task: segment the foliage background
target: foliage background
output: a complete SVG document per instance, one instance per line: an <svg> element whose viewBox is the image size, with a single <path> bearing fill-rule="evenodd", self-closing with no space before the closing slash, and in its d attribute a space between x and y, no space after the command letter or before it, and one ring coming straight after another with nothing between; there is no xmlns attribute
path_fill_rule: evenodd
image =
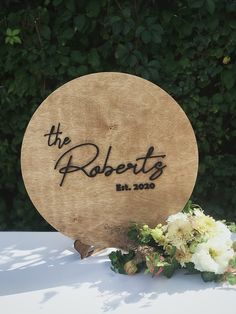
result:
<svg viewBox="0 0 236 314"><path fill-rule="evenodd" d="M179 102L189 117L196 132L200 153L200 166L198 180L192 198L207 208L207 211L217 217L236 220L236 194L235 188L236 160L235 156L236 96L235 80L236 74L236 0L182 0L178 1L166 0L147 1L95 0L68 0L24 1L0 1L0 136L0 230L46 230L51 229L34 208L27 195L21 178L20 167L20 149L24 131L32 114L45 97L62 84L76 77L94 72L105 71L119 71L134 74L150 80L163 88Z"/></svg>

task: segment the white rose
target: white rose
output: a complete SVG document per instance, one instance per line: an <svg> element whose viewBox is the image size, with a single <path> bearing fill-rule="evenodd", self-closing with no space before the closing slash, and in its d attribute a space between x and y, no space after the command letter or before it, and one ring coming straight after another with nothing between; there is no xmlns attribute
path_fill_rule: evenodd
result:
<svg viewBox="0 0 236 314"><path fill-rule="evenodd" d="M195 252L192 256L191 260L194 264L196 269L200 271L205 271L212 272L216 274L223 274L226 270L228 266L230 259L234 256L234 252L232 248L232 241L228 240L224 241L218 237L216 237L208 240L207 242L198 244Z"/></svg>

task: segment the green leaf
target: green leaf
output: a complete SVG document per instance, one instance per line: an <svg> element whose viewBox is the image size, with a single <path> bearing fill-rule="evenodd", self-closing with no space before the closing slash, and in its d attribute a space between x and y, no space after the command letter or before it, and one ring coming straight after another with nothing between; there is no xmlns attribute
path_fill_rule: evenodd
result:
<svg viewBox="0 0 236 314"><path fill-rule="evenodd" d="M111 268L112 270L121 274L126 274L124 267L125 263L133 259L135 255L134 251L130 250L126 255L126 253L122 253L121 250L116 250L118 251L113 251L109 254L109 258L111 261L112 266Z"/></svg>
<svg viewBox="0 0 236 314"><path fill-rule="evenodd" d="M175 272L175 270L174 266L170 265L169 266L165 266L164 268L163 275L167 277L167 278L171 278Z"/></svg>
<svg viewBox="0 0 236 314"><path fill-rule="evenodd" d="M231 285L236 285L236 275L231 273L228 273L226 276L226 278L227 282Z"/></svg>
<svg viewBox="0 0 236 314"><path fill-rule="evenodd" d="M72 28L66 28L62 33L62 35L61 35L64 40L68 40L72 38L74 34L74 32Z"/></svg>
<svg viewBox="0 0 236 314"><path fill-rule="evenodd" d="M131 9L129 7L125 7L122 11L123 16L130 19L131 15Z"/></svg>
<svg viewBox="0 0 236 314"><path fill-rule="evenodd" d="M128 55L128 51L127 47L122 44L119 44L117 48L115 53L115 57L118 59L120 59Z"/></svg>
<svg viewBox="0 0 236 314"><path fill-rule="evenodd" d="M88 73L88 67L86 65L83 65L79 66L78 70L78 74L82 76L83 75L89 74Z"/></svg>
<svg viewBox="0 0 236 314"><path fill-rule="evenodd" d="M139 226L135 223L131 224L131 225L129 229L128 234L129 239L131 239L133 241L138 242L139 230Z"/></svg>
<svg viewBox="0 0 236 314"><path fill-rule="evenodd" d="M223 70L221 74L221 79L224 86L229 90L234 86L235 80L235 75L233 71L227 70Z"/></svg>
<svg viewBox="0 0 236 314"><path fill-rule="evenodd" d="M7 28L6 33L7 36L12 36L12 30L9 28Z"/></svg>
<svg viewBox="0 0 236 314"><path fill-rule="evenodd" d="M230 260L229 265L230 267L231 265L231 267L236 269L236 256L235 256ZM234 241L233 245L233 247L235 243L236 245L236 241Z"/></svg>
<svg viewBox="0 0 236 314"><path fill-rule="evenodd" d="M148 66L155 68L159 68L160 66L160 64L158 60L151 60L148 64Z"/></svg>
<svg viewBox="0 0 236 314"><path fill-rule="evenodd" d="M123 23L121 22L115 22L117 23L113 23L112 26L112 30L114 35L117 35L121 33L122 29L124 29Z"/></svg>
<svg viewBox="0 0 236 314"><path fill-rule="evenodd" d="M13 37L9 37L9 43L12 45L14 45L14 38Z"/></svg>
<svg viewBox="0 0 236 314"><path fill-rule="evenodd" d="M195 269L194 263L190 262L188 263L186 263L184 268L187 270L187 274L198 274L199 272L199 271Z"/></svg>
<svg viewBox="0 0 236 314"><path fill-rule="evenodd" d="M211 272L201 272L201 276L204 282L207 282L216 281L217 277L217 275L215 273Z"/></svg>
<svg viewBox="0 0 236 314"><path fill-rule="evenodd" d="M60 56L60 61L61 65L66 66L68 66L70 61L70 59L66 56Z"/></svg>
<svg viewBox="0 0 236 314"><path fill-rule="evenodd" d="M12 31L12 36L15 36L19 34L20 33L20 29L15 29L13 30Z"/></svg>
<svg viewBox="0 0 236 314"><path fill-rule="evenodd" d="M49 40L51 35L51 31L50 29L47 25L43 25L40 29L40 32L43 38L47 40Z"/></svg>
<svg viewBox="0 0 236 314"><path fill-rule="evenodd" d="M63 0L53 0L53 2L52 2L54 6L58 6Z"/></svg>
<svg viewBox="0 0 236 314"><path fill-rule="evenodd" d="M141 229L140 227L139 234L139 242L143 244L149 244L153 239L151 233L152 229L150 229L147 225L143 225Z"/></svg>
<svg viewBox="0 0 236 314"><path fill-rule="evenodd" d="M175 272L179 267L179 263L173 258L169 263L169 265L165 266L164 265L163 275L167 277L167 278L171 278Z"/></svg>
<svg viewBox="0 0 236 314"><path fill-rule="evenodd" d="M5 40L6 45L8 43L10 43L10 37L6 37Z"/></svg>
<svg viewBox="0 0 236 314"><path fill-rule="evenodd" d="M199 8L203 6L204 2L204 0L188 0L189 7L192 8Z"/></svg>
<svg viewBox="0 0 236 314"><path fill-rule="evenodd" d="M161 35L158 33L152 33L152 41L157 44L160 43L161 43L162 39Z"/></svg>
<svg viewBox="0 0 236 314"><path fill-rule="evenodd" d="M15 37L14 38L14 42L17 43L21 44L22 43L21 39L17 36Z"/></svg>
<svg viewBox="0 0 236 314"><path fill-rule="evenodd" d="M82 64L84 61L85 63L86 57L86 55L79 51L75 51L75 50L71 52L71 57L72 61L77 62L75 63Z"/></svg>
<svg viewBox="0 0 236 314"><path fill-rule="evenodd" d="M236 223L234 222L226 222L226 224L228 228L232 233L236 233Z"/></svg>
<svg viewBox="0 0 236 314"><path fill-rule="evenodd" d="M137 27L135 34L136 37L139 37L141 33L145 30L145 27L141 25Z"/></svg>
<svg viewBox="0 0 236 314"><path fill-rule="evenodd" d="M234 19L235 20L230 20L229 22L229 26L234 29L236 29L236 20Z"/></svg>
<svg viewBox="0 0 236 314"><path fill-rule="evenodd" d="M100 11L100 2L96 0L89 0L86 7L87 16L90 17L97 17L99 15Z"/></svg>
<svg viewBox="0 0 236 314"><path fill-rule="evenodd" d="M81 31L82 31L86 23L86 17L83 15L79 15L74 19L74 23L78 30Z"/></svg>
<svg viewBox="0 0 236 314"><path fill-rule="evenodd" d="M94 68L98 67L100 64L100 57L96 49L94 48L93 48L88 55L88 63Z"/></svg>
<svg viewBox="0 0 236 314"><path fill-rule="evenodd" d="M130 67L132 67L136 65L138 61L136 56L135 55L131 55L128 59L128 60Z"/></svg>
<svg viewBox="0 0 236 314"><path fill-rule="evenodd" d="M206 0L208 12L211 14L213 14L215 10L215 4L214 0Z"/></svg>
<svg viewBox="0 0 236 314"><path fill-rule="evenodd" d="M236 252L236 241L234 241L232 246L234 251ZM236 264L235 267L236 269Z"/></svg>
<svg viewBox="0 0 236 314"><path fill-rule="evenodd" d="M151 33L148 31L146 30L141 33L141 37L142 41L146 44L150 42L152 38L151 37Z"/></svg>
<svg viewBox="0 0 236 314"><path fill-rule="evenodd" d="M193 209L192 211L192 202L193 201L189 200L188 201L182 210L183 213L192 213Z"/></svg>
<svg viewBox="0 0 236 314"><path fill-rule="evenodd" d="M112 16L109 18L110 24L112 24L118 22L122 19L121 18L120 16Z"/></svg>
<svg viewBox="0 0 236 314"><path fill-rule="evenodd" d="M73 12L75 11L75 1L73 0L66 0L65 5L67 9Z"/></svg>

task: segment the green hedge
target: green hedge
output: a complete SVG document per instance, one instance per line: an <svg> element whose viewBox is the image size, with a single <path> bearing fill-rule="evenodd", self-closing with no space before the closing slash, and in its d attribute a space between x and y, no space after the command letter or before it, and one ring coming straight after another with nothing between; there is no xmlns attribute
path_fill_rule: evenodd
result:
<svg viewBox="0 0 236 314"><path fill-rule="evenodd" d="M0 230L27 229L44 230L50 228L33 207L27 195L22 182L20 170L20 150L23 134L31 115L44 98L60 85L76 77L94 72L105 71L118 71L131 73L148 79L159 85L174 97L188 114L196 133L200 151L200 166L199 175L193 198L207 207L208 211L219 217L225 217L232 220L236 219L235 207L236 203L235 183L236 163L235 153L236 99L235 79L236 75L236 2L232 0L187 0L177 1L169 0L150 1L68 0L24 1L0 1L0 96L0 130L1 134L0 149Z"/></svg>

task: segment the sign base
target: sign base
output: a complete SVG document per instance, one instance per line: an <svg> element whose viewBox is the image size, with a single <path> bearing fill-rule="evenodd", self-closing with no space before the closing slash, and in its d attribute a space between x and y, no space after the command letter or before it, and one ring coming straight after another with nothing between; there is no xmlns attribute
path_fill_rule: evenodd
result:
<svg viewBox="0 0 236 314"><path fill-rule="evenodd" d="M81 259L83 259L95 254L105 249L106 248L96 248L93 246L87 245L83 243L78 239L74 241L74 247L77 252L79 252Z"/></svg>

